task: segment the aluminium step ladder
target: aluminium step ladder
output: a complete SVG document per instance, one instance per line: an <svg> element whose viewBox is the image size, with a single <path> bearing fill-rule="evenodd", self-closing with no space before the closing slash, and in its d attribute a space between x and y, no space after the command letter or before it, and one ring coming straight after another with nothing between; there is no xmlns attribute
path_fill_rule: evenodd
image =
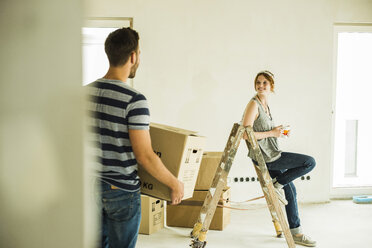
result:
<svg viewBox="0 0 372 248"><path fill-rule="evenodd" d="M259 146L255 137L252 127L245 127L236 123L235 122L230 134L218 168L215 175L210 189L208 192L200 212L198 220L194 226L191 235L192 240L190 246L193 248L204 248L206 245L206 236L220 198L235 156L244 133L246 133L247 137L246 144L250 144L253 150L258 163L258 165L254 165L262 189L272 218L277 237L279 237L284 233L285 238L289 248L293 248L296 247L278 199L274 187Z"/></svg>

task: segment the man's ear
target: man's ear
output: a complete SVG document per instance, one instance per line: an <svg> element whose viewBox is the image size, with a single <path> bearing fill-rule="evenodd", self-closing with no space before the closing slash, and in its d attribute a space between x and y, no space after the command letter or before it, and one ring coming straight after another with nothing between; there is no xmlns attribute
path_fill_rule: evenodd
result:
<svg viewBox="0 0 372 248"><path fill-rule="evenodd" d="M132 52L130 58L130 60L131 64L135 64L137 60L137 54L134 52Z"/></svg>

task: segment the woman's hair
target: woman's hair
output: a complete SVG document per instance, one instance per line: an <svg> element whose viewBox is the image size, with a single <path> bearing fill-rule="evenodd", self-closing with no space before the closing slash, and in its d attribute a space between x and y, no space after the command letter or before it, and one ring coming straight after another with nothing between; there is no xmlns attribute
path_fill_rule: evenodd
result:
<svg viewBox="0 0 372 248"><path fill-rule="evenodd" d="M265 71L260 71L256 76L254 82L254 89L256 89L256 82L258 78L258 77L262 75L263 76L270 82L271 88L271 92L274 92L274 74L271 72L267 70L263 70Z"/></svg>

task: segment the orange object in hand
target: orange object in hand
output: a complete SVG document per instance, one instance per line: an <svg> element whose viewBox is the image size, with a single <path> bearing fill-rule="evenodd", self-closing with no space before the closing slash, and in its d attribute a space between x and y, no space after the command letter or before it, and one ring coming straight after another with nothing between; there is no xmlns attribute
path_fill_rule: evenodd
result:
<svg viewBox="0 0 372 248"><path fill-rule="evenodd" d="M283 127L281 131L281 132L284 138L285 137L286 139L286 137L290 137L288 136L290 131L290 127L291 126L287 125Z"/></svg>

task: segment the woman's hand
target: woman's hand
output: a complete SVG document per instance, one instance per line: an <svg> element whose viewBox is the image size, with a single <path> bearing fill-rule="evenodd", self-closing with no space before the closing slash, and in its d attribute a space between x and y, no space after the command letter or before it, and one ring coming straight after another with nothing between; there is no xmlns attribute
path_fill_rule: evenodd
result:
<svg viewBox="0 0 372 248"><path fill-rule="evenodd" d="M283 126L281 125L276 127L275 127L271 130L272 136L273 137L277 137L277 138L281 136L283 128Z"/></svg>

